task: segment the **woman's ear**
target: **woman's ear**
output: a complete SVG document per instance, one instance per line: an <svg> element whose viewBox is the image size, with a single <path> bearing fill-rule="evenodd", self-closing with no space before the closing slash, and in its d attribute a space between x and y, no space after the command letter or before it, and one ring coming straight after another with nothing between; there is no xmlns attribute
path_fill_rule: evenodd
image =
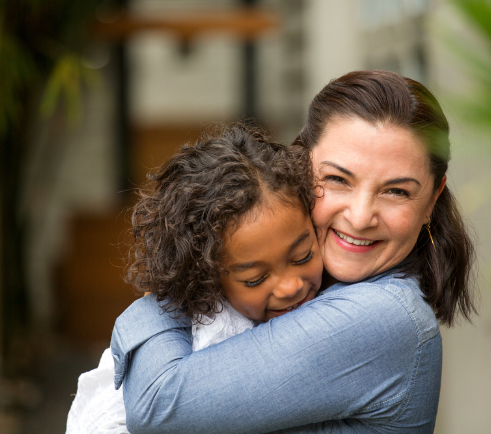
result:
<svg viewBox="0 0 491 434"><path fill-rule="evenodd" d="M433 207L436 202L436 201L442 192L446 184L446 182L447 178L445 174L442 179L442 181L437 191L435 192L433 202Z"/></svg>
<svg viewBox="0 0 491 434"><path fill-rule="evenodd" d="M427 210L425 224L429 223L429 220L436 202L443 190L446 184L447 177L444 175L441 183L437 190L434 192Z"/></svg>

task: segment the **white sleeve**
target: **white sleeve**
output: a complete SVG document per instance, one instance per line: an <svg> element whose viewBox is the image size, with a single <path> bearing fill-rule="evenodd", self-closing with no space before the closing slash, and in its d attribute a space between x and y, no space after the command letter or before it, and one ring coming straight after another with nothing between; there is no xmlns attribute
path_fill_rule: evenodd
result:
<svg viewBox="0 0 491 434"><path fill-rule="evenodd" d="M213 317L203 317L202 324L194 323L192 327L192 348L193 352L200 350L212 345L218 344L224 340L243 332L254 327L254 322L237 311L227 302L222 302L222 311Z"/></svg>
<svg viewBox="0 0 491 434"><path fill-rule="evenodd" d="M124 405L122 388L116 390L114 383L114 363L110 348L103 352L98 368L79 375L77 392L68 415L66 434L129 434L126 425L126 415Z"/></svg>

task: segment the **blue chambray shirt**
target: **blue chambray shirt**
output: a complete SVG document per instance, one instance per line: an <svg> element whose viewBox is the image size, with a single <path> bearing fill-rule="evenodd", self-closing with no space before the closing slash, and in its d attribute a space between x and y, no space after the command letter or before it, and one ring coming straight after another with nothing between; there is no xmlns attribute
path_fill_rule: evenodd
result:
<svg viewBox="0 0 491 434"><path fill-rule="evenodd" d="M433 433L440 390L442 349L438 323L432 310L426 302L414 278L398 278L394 271L390 271L356 284L336 284L300 308L211 347L193 353L191 349L191 332L189 322L176 320L161 311L153 295L138 299L117 319L112 337L111 347L115 363L115 381L117 389L123 382L128 429L132 433L262 433L273 432L296 433Z"/></svg>

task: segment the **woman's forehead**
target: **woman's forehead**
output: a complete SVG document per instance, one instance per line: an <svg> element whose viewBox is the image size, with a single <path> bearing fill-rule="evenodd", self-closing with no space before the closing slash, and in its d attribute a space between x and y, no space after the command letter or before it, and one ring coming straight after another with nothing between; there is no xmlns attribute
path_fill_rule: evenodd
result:
<svg viewBox="0 0 491 434"><path fill-rule="evenodd" d="M343 118L330 122L316 147L312 151L313 162L316 167L328 163L343 164L351 167L362 166L381 167L389 170L406 166L407 170L417 170L424 169L429 172L429 159L426 149L414 132L404 127L387 124L372 124L358 118Z"/></svg>

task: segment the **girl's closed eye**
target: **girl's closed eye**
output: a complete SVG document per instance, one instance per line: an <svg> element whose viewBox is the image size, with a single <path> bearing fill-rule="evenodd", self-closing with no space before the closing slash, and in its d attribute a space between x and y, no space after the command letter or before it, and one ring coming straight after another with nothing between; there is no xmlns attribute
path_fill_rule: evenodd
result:
<svg viewBox="0 0 491 434"><path fill-rule="evenodd" d="M307 255L303 258L299 260L295 261L291 261L293 265L302 265L311 261L314 255L314 251L310 250ZM269 274L265 274L258 279L253 281L244 281L245 286L250 287L254 287L259 285L265 281Z"/></svg>
<svg viewBox="0 0 491 434"><path fill-rule="evenodd" d="M304 264L312 260L314 254L313 250L310 250L308 254L303 258L297 261L292 261L292 264L295 265L300 265Z"/></svg>
<svg viewBox="0 0 491 434"><path fill-rule="evenodd" d="M257 286L263 282L265 281L268 276L267 274L254 281L244 281L245 286L248 287L253 287Z"/></svg>

